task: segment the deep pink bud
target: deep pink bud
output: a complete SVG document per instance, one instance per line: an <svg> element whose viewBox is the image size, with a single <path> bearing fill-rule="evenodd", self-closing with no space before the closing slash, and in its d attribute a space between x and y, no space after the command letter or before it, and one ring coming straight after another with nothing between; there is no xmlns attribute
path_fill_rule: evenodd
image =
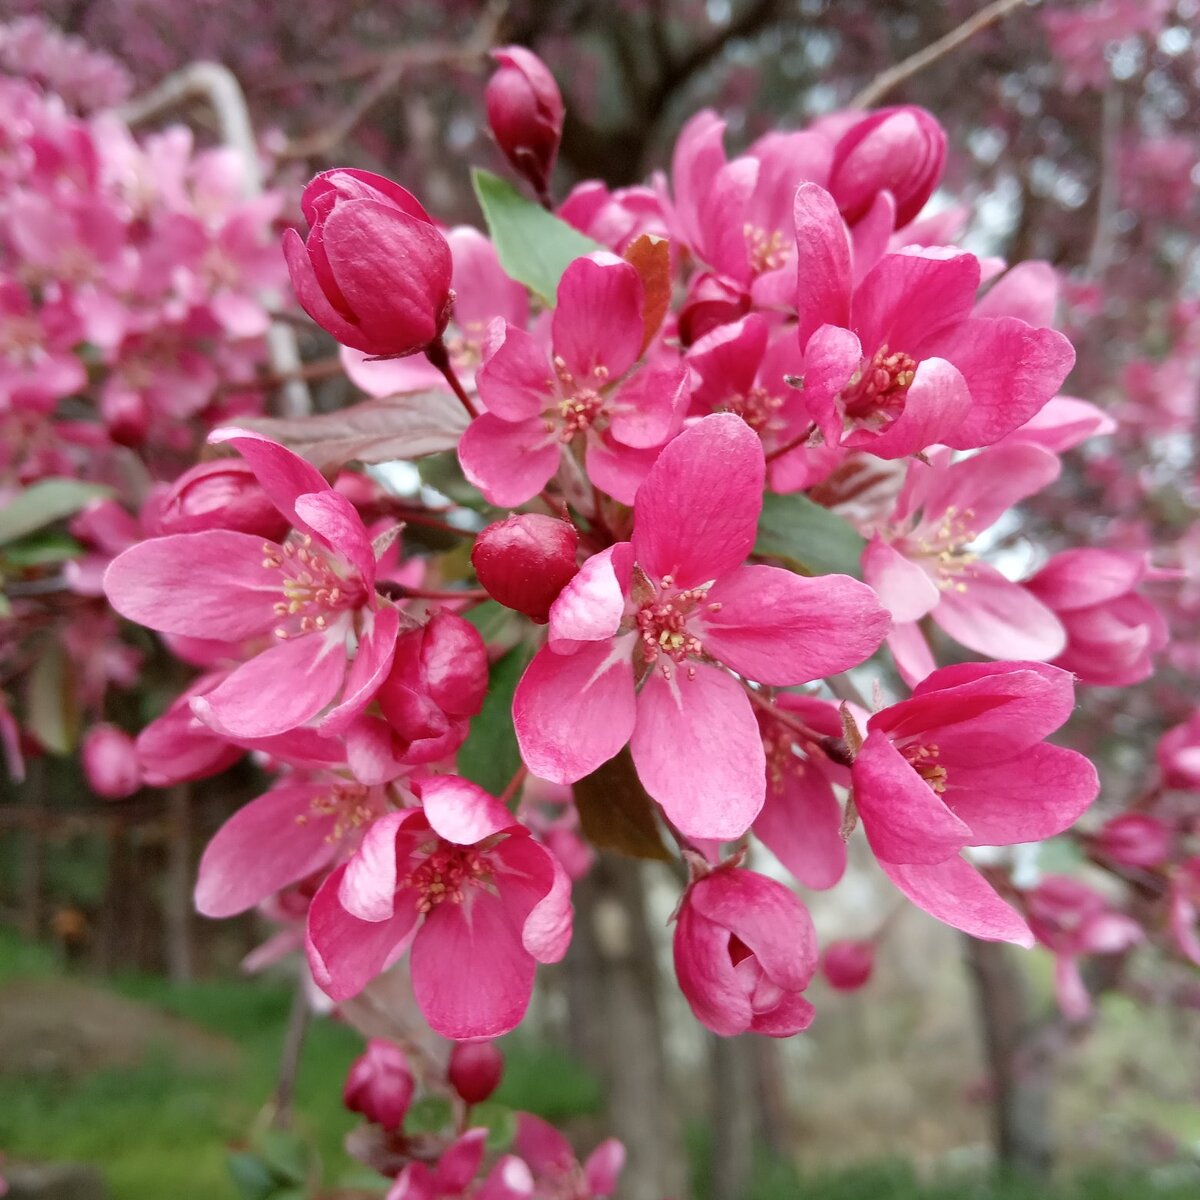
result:
<svg viewBox="0 0 1200 1200"><path fill-rule="evenodd" d="M448 1066L448 1078L451 1085L467 1104L472 1105L480 1103L490 1097L500 1083L504 1067L504 1057L493 1041L458 1042L452 1051Z"/></svg>
<svg viewBox="0 0 1200 1200"><path fill-rule="evenodd" d="M419 352L441 337L450 315L452 262L448 243L419 202L408 191L384 177L369 172L342 168L318 174L306 187L300 203L312 229L305 243L294 229L285 232L283 247L295 294L308 315L338 341L373 356L397 357Z"/></svg>
<svg viewBox="0 0 1200 1200"><path fill-rule="evenodd" d="M141 775L135 743L128 734L112 724L99 724L88 730L83 739L82 748L82 762L89 785L96 794L107 799L123 799L133 794L141 785Z"/></svg>
<svg viewBox="0 0 1200 1200"><path fill-rule="evenodd" d="M721 867L691 883L679 908L673 945L675 969L680 987L698 1020L718 1035L731 1036L748 1031L784 1038L807 1028L814 1016L813 1006L802 996L815 971L818 959L816 936L809 914L798 898L781 883L751 871L732 867Z"/></svg>
<svg viewBox="0 0 1200 1200"><path fill-rule="evenodd" d="M489 124L498 144L516 171L528 181L539 197L545 196L561 138L564 116L562 96L550 71L535 54L519 45L497 48L491 55L500 65L487 84L485 100Z"/></svg>
<svg viewBox="0 0 1200 1200"><path fill-rule="evenodd" d="M830 943L825 949L821 963L821 970L830 986L840 991L855 991L867 983L873 971L876 947L873 941L856 941L844 940Z"/></svg>
<svg viewBox="0 0 1200 1200"><path fill-rule="evenodd" d="M1127 813L1111 818L1098 832L1095 839L1095 848L1098 853L1120 866L1129 867L1155 868L1169 860L1171 848L1171 831L1164 823L1149 815L1138 813Z"/></svg>
<svg viewBox="0 0 1200 1200"><path fill-rule="evenodd" d="M197 464L178 478L164 497L158 516L159 532L166 535L217 529L238 531L274 541L281 541L290 526L288 522L266 495L249 464L245 460L231 458Z"/></svg>
<svg viewBox="0 0 1200 1200"><path fill-rule="evenodd" d="M369 1121L390 1132L400 1128L411 1103L414 1091L414 1081L406 1056L400 1047L381 1039L370 1039L367 1045L366 1052L352 1064L344 1088L343 1097L346 1108L362 1115Z"/></svg>
<svg viewBox="0 0 1200 1200"><path fill-rule="evenodd" d="M577 572L578 533L574 526L564 520L540 514L515 514L489 526L478 535L471 557L479 582L495 600L544 624L548 621L550 606Z"/></svg>
<svg viewBox="0 0 1200 1200"><path fill-rule="evenodd" d="M896 203L895 225L898 229L915 218L941 180L946 154L946 134L936 119L925 110L914 105L879 109L851 127L841 138L835 148L828 191L834 196L846 221L852 224L868 212L880 191L889 190Z"/></svg>

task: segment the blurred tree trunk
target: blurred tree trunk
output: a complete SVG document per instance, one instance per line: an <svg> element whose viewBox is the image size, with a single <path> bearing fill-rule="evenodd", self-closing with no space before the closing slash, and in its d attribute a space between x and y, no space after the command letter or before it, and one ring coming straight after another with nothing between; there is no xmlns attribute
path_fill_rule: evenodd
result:
<svg viewBox="0 0 1200 1200"><path fill-rule="evenodd" d="M709 1170L712 1200L744 1200L749 1192L754 1159L757 1089L754 1034L733 1038L710 1036L709 1041L710 1080L712 1091L710 1117L712 1129Z"/></svg>
<svg viewBox="0 0 1200 1200"><path fill-rule="evenodd" d="M166 808L167 867L164 882L164 915L165 955L169 980L177 985L192 982L194 974L192 935L192 902L193 886L191 822L191 790L189 784L179 784L168 790Z"/></svg>
<svg viewBox="0 0 1200 1200"><path fill-rule="evenodd" d="M591 872L575 886L576 921L573 944L564 965L570 1009L570 1034L573 1052L602 1079L606 1091L608 1132L625 1143L628 1157L620 1188L621 1200L654 1200L684 1196L685 1166L677 1108L670 1091L664 1055L655 947L648 928L643 864L633 859L602 854Z"/></svg>
<svg viewBox="0 0 1200 1200"><path fill-rule="evenodd" d="M1036 1177L1047 1176L1053 1164L1055 1150L1051 1120L1053 1057L1050 1053L1028 1054L1036 1029L1030 1003L1027 980L1010 947L1004 943L988 942L966 937L965 952L975 987L976 1011L990 1077L994 1149L1000 1167Z"/></svg>
<svg viewBox="0 0 1200 1200"><path fill-rule="evenodd" d="M37 757L28 762L26 780L22 792L22 807L25 820L21 916L22 933L29 939L36 939L42 932L47 804L47 779L45 758Z"/></svg>

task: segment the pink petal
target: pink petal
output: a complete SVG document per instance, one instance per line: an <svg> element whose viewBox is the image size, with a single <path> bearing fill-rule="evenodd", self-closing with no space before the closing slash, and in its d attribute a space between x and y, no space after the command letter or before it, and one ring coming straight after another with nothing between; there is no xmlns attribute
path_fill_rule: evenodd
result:
<svg viewBox="0 0 1200 1200"><path fill-rule="evenodd" d="M753 387L767 344L769 332L766 319L760 314L754 312L740 320L719 326L696 341L688 352L686 360L699 380L692 391L695 404L708 409L718 409L726 406L731 396L745 395Z"/></svg>
<svg viewBox="0 0 1200 1200"><path fill-rule="evenodd" d="M539 417L511 423L486 412L471 423L461 437L458 448L459 461L468 480L477 487L491 503L501 507L513 507L525 503L542 490L556 472L560 461L560 444L557 439L548 435Z"/></svg>
<svg viewBox="0 0 1200 1200"><path fill-rule="evenodd" d="M581 779L617 753L629 740L634 728L635 712L631 635L616 641L591 644L570 655L559 655L547 646L538 652L526 670L514 694L513 719L522 759L535 775L555 783L571 783Z"/></svg>
<svg viewBox="0 0 1200 1200"><path fill-rule="evenodd" d="M623 1144L615 1138L610 1138L599 1144L588 1157L584 1165L585 1184L591 1196L601 1200L612 1195L615 1191L626 1160L626 1153Z"/></svg>
<svg viewBox="0 0 1200 1200"><path fill-rule="evenodd" d="M417 933L411 952L411 972L415 1001L432 1029L441 1036L458 1040L501 1036L517 1026L526 1012L533 987L536 963L522 945L520 935L502 899L481 888L471 889L462 904L444 903L434 907Z"/></svg>
<svg viewBox="0 0 1200 1200"><path fill-rule="evenodd" d="M980 317L1014 317L1036 327L1053 325L1059 298L1059 279L1057 271L1046 261L1024 261L1011 268L991 287L975 307L975 314Z"/></svg>
<svg viewBox="0 0 1200 1200"><path fill-rule="evenodd" d="M548 1123L530 1113L518 1112L517 1117L517 1131L513 1149L540 1175L561 1173L569 1170L576 1161L573 1149L562 1133Z"/></svg>
<svg viewBox="0 0 1200 1200"><path fill-rule="evenodd" d="M316 716L338 693L346 673L345 648L340 642L321 635L305 635L282 641L240 666L215 690L192 700L193 712L210 727L231 737L262 738L289 731Z"/></svg>
<svg viewBox="0 0 1200 1200"><path fill-rule="evenodd" d="M640 367L620 388L611 402L609 431L612 438L626 446L637 448L658 447L679 431L688 399L688 369L682 363L669 361Z"/></svg>
<svg viewBox="0 0 1200 1200"><path fill-rule="evenodd" d="M351 565L369 590L373 589L375 580L375 556L371 541L359 513L346 497L330 488L317 493L300 496L295 501L296 513L305 528L310 529Z"/></svg>
<svg viewBox="0 0 1200 1200"><path fill-rule="evenodd" d="M328 712L319 724L321 736L334 737L343 734L352 722L372 700L392 666L401 614L393 605L384 603L376 611L364 610L362 614L362 628L356 655L346 676L342 701Z"/></svg>
<svg viewBox="0 0 1200 1200"><path fill-rule="evenodd" d="M614 440L608 430L601 435L588 437L585 464L586 473L591 482L607 495L627 506L633 506L638 491L657 460L661 447L635 449Z"/></svg>
<svg viewBox="0 0 1200 1200"><path fill-rule="evenodd" d="M312 804L329 789L327 784L280 785L244 805L219 829L206 848L199 865L195 897L196 908L205 916L221 919L248 910L276 892L315 872L333 857L336 847L329 837L334 823L333 815L317 812Z"/></svg>
<svg viewBox="0 0 1200 1200"><path fill-rule="evenodd" d="M857 755L852 770L854 797L869 843L877 858L892 863L939 863L958 853L971 837L971 829L952 812L881 731L872 729Z"/></svg>
<svg viewBox="0 0 1200 1200"><path fill-rule="evenodd" d="M847 576L833 574L809 579L779 567L752 565L739 568L712 586L696 623L705 651L748 678L768 685L794 685L836 674L864 661L879 647L890 626L890 619L871 588Z"/></svg>
<svg viewBox="0 0 1200 1200"><path fill-rule="evenodd" d="M669 575L677 588L687 588L719 577L741 565L754 547L765 479L765 463L761 442L745 422L733 414L716 414L704 418L675 438L662 452L636 496L633 541L635 562L656 582Z"/></svg>
<svg viewBox="0 0 1200 1200"><path fill-rule="evenodd" d="M319 471L304 459L264 435L234 427L222 427L211 433L207 440L213 444L230 443L249 464L263 490L271 501L294 527L307 528L303 520L296 512L295 503L299 496L331 490Z"/></svg>
<svg viewBox="0 0 1200 1200"><path fill-rule="evenodd" d="M400 957L407 945L418 917L415 905L399 910L391 920L373 922L362 921L349 914L338 901L338 892L345 867L338 867L326 880L314 897L309 907L305 945L309 966L315 981L333 1000L340 1002L354 996Z"/></svg>
<svg viewBox="0 0 1200 1200"><path fill-rule="evenodd" d="M784 992L772 1008L755 1012L750 1028L752 1032L767 1036L783 1038L790 1037L807 1029L815 1019L816 1009L806 998L797 992Z"/></svg>
<svg viewBox="0 0 1200 1200"><path fill-rule="evenodd" d="M898 623L894 624L886 640L898 673L909 687L914 687L936 669L936 662L918 622Z"/></svg>
<svg viewBox="0 0 1200 1200"><path fill-rule="evenodd" d="M558 962L565 954L571 939L573 914L570 879L555 855L543 845L526 836L512 836L496 846L492 853L496 887L516 919L523 919L522 942L528 952L539 962Z"/></svg>
<svg viewBox="0 0 1200 1200"><path fill-rule="evenodd" d="M377 922L389 920L398 910L396 895L399 875L397 840L405 826L415 815L413 811L394 811L385 814L370 825L354 854L345 865L338 891L338 903L350 914L360 921Z"/></svg>
<svg viewBox="0 0 1200 1200"><path fill-rule="evenodd" d="M854 333L839 326L826 324L817 328L809 339L804 355L804 386L802 394L809 417L818 424L827 445L836 447L841 444L843 436L843 414L837 398L862 363L862 347Z"/></svg>
<svg viewBox="0 0 1200 1200"><path fill-rule="evenodd" d="M616 636L623 616L632 573L632 550L629 543L622 542L601 551L587 560L550 607L549 642L554 650L570 650L579 643L611 639Z"/></svg>
<svg viewBox="0 0 1200 1200"><path fill-rule="evenodd" d="M1078 548L1057 553L1042 570L1024 585L1036 596L1059 613L1085 608L1115 599L1132 590L1145 575L1146 562L1143 554L1092 548Z"/></svg>
<svg viewBox="0 0 1200 1200"><path fill-rule="evenodd" d="M1098 795L1099 783L1095 767L1086 757L1074 751L1049 744L1038 744L1001 763L954 767L948 770L944 800L947 806L971 828L970 845L1004 845L1040 841L1053 837L1072 826Z"/></svg>
<svg viewBox="0 0 1200 1200"><path fill-rule="evenodd" d="M818 890L828 889L836 884L844 874L847 858L846 845L841 835L842 812L830 781L810 762L796 758L789 762L780 781L767 789L764 805L753 825L754 834L804 886Z"/></svg>
<svg viewBox="0 0 1200 1200"><path fill-rule="evenodd" d="M215 530L149 539L130 547L114 559L103 576L105 592L114 609L130 620L158 631L236 643L265 632L276 622L273 606L282 596L278 572L265 568L263 539L231 531Z"/></svg>
<svg viewBox="0 0 1200 1200"><path fill-rule="evenodd" d="M750 1000L735 969L729 952L730 934L728 929L704 917L685 901L678 915L673 941L674 966L680 988L698 1021L720 1036L734 1036L748 1029L753 1016Z"/></svg>
<svg viewBox="0 0 1200 1200"><path fill-rule="evenodd" d="M896 622L902 624L917 622L937 606L941 593L927 572L902 554L877 534L867 545L862 558L864 579L875 591Z"/></svg>
<svg viewBox="0 0 1200 1200"><path fill-rule="evenodd" d="M318 280L303 240L295 229L286 229L283 238L283 250L291 279L292 287L301 306L313 321L336 337L338 341L371 353L374 347L373 342L365 337L361 330L330 304Z"/></svg>
<svg viewBox="0 0 1200 1200"><path fill-rule="evenodd" d="M866 429L857 430L843 439L843 444L852 449L862 449L884 459L902 458L949 441L971 408L971 396L965 381L955 366L942 359L926 358L918 364L913 381L905 398L903 410L891 425L877 433Z"/></svg>
<svg viewBox="0 0 1200 1200"><path fill-rule="evenodd" d="M982 940L1011 942L1027 948L1034 944L1034 938L1023 917L997 894L976 869L960 857L955 857L933 865L891 864L881 860L880 865L896 887L916 905L940 921Z"/></svg>
<svg viewBox="0 0 1200 1200"><path fill-rule="evenodd" d="M487 347L483 364L475 377L479 394L489 412L506 421L517 422L536 417L550 404L555 394L555 377L541 344L524 330L497 319L488 328Z"/></svg>
<svg viewBox="0 0 1200 1200"><path fill-rule="evenodd" d="M757 817L765 797L765 759L757 723L745 692L732 677L713 667L700 664L673 669L670 681L657 669L651 672L637 698L637 720L630 747L641 782L678 828L688 836L726 841L740 837Z"/></svg>
<svg viewBox="0 0 1200 1200"><path fill-rule="evenodd" d="M851 232L853 244L854 281L856 287L886 252L892 234L895 228L896 204L891 192L885 190L877 193L867 213L856 221Z"/></svg>
<svg viewBox="0 0 1200 1200"><path fill-rule="evenodd" d="M436 1195L449 1197L463 1193L475 1178L483 1161L488 1133L485 1128L480 1127L469 1130L456 1139L442 1154L435 1172Z"/></svg>
<svg viewBox="0 0 1200 1200"><path fill-rule="evenodd" d="M971 312L980 278L979 261L971 254L957 252L946 258L937 252L887 254L867 275L855 293L853 325L868 357L886 344L893 353L904 352L920 359L933 356L950 357L938 350L925 348L930 335L944 328L960 326Z"/></svg>
<svg viewBox="0 0 1200 1200"><path fill-rule="evenodd" d="M574 260L567 268L559 285L552 329L554 355L564 360L566 369L579 387L597 387L618 380L639 357L644 333L642 314L643 290L640 276L632 265L606 251Z"/></svg>
<svg viewBox="0 0 1200 1200"><path fill-rule="evenodd" d="M851 249L848 232L833 197L815 183L802 183L796 192L794 206L798 278L798 344L803 350L814 331L823 324L847 327L850 323L850 302L852 286Z"/></svg>
<svg viewBox="0 0 1200 1200"><path fill-rule="evenodd" d="M515 823L512 815L500 801L470 781L457 776L439 776L421 781L419 789L423 809L433 831L447 841L464 846L471 846L512 827Z"/></svg>
<svg viewBox="0 0 1200 1200"><path fill-rule="evenodd" d="M967 565L955 578L956 586L942 593L942 600L931 617L947 634L968 648L998 659L1055 659L1066 646L1066 636L1062 624L1052 611L1025 588L1008 580L986 563L976 562Z"/></svg>

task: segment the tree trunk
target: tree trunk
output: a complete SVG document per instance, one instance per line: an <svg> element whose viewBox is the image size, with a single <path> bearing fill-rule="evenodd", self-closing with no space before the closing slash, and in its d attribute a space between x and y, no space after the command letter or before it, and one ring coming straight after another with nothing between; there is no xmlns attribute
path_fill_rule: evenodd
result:
<svg viewBox="0 0 1200 1200"><path fill-rule="evenodd" d="M1027 980L1010 947L1005 944L965 938L965 950L976 990L976 1010L990 1076L994 1149L1000 1167L1031 1176L1045 1177L1053 1166L1054 1146L1051 1118L1053 1056L1049 1053L1028 1053L1036 1026L1030 1010Z"/></svg>
<svg viewBox="0 0 1200 1200"><path fill-rule="evenodd" d="M167 792L166 815L167 866L164 882L164 918L165 952L169 978L173 984L187 984L194 978L192 923L193 871L191 849L191 798L189 784L178 784Z"/></svg>
<svg viewBox="0 0 1200 1200"><path fill-rule="evenodd" d="M756 1065L754 1059L753 1034L734 1038L710 1037L710 1052L711 1111L710 1200L744 1200L749 1193L754 1157L756 1102Z"/></svg>
<svg viewBox="0 0 1200 1200"><path fill-rule="evenodd" d="M607 1104L606 1132L625 1143L628 1157L620 1188L621 1200L661 1200L665 1196L683 1197L686 1175L677 1107L670 1092L663 1051L655 949L648 928L642 862L603 854L587 877L577 883L574 895L576 909L575 936L565 964L570 1010L572 1050L604 1081Z"/></svg>

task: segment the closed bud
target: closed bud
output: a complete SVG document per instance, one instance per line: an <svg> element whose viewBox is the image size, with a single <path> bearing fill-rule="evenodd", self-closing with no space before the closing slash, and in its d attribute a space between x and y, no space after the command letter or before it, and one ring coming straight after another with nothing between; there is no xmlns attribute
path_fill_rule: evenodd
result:
<svg viewBox="0 0 1200 1200"><path fill-rule="evenodd" d="M485 99L488 121L498 144L516 171L528 181L540 198L545 197L562 134L564 111L562 96L550 71L536 55L519 45L497 48L491 53L499 66L487 85Z"/></svg>
<svg viewBox="0 0 1200 1200"><path fill-rule="evenodd" d="M540 514L515 514L491 525L478 534L472 554L472 562L481 585L498 603L523 613L540 624L548 622L550 606L577 572L578 533L574 526L564 520Z"/></svg>
<svg viewBox="0 0 1200 1200"><path fill-rule="evenodd" d="M99 724L88 730L83 739L82 748L82 763L89 785L96 794L107 799L125 799L138 790L142 782L136 746L132 738L116 726L109 724Z"/></svg>
<svg viewBox="0 0 1200 1200"><path fill-rule="evenodd" d="M450 1084L463 1100L470 1105L478 1104L490 1097L499 1085L504 1070L504 1057L493 1041L487 1041L457 1043L451 1053L447 1073Z"/></svg>
<svg viewBox="0 0 1200 1200"><path fill-rule="evenodd" d="M317 175L306 187L300 203L311 228L306 243L293 228L284 234L284 252L296 297L309 316L339 342L375 357L398 357L422 351L441 337L450 316L452 263L448 243L419 202L408 191L384 177L360 170L337 169Z"/></svg>
<svg viewBox="0 0 1200 1200"><path fill-rule="evenodd" d="M875 943L871 941L859 941L843 940L830 943L825 949L821 962L821 971L829 985L839 991L854 991L865 985L872 974L875 956Z"/></svg>
<svg viewBox="0 0 1200 1200"><path fill-rule="evenodd" d="M370 1039L364 1054L352 1064L344 1087L343 1098L346 1108L361 1115L390 1133L400 1129L413 1098L414 1081L406 1056L400 1047L381 1039Z"/></svg>
<svg viewBox="0 0 1200 1200"><path fill-rule="evenodd" d="M890 191L896 203L895 227L901 228L916 217L941 180L946 154L946 134L936 119L925 110L914 105L880 109L853 125L838 141L834 153L829 188L847 222L853 224L868 212L880 191Z"/></svg>
<svg viewBox="0 0 1200 1200"><path fill-rule="evenodd" d="M288 528L288 522L266 495L249 464L241 459L223 459L198 464L181 475L164 497L158 515L159 532L169 535L216 529L237 531L270 540L281 540Z"/></svg>
<svg viewBox="0 0 1200 1200"><path fill-rule="evenodd" d="M1153 817L1142 813L1126 813L1114 817L1105 823L1095 836L1095 849L1101 855L1119 866L1151 869L1166 863L1171 853L1171 831L1164 823Z"/></svg>

